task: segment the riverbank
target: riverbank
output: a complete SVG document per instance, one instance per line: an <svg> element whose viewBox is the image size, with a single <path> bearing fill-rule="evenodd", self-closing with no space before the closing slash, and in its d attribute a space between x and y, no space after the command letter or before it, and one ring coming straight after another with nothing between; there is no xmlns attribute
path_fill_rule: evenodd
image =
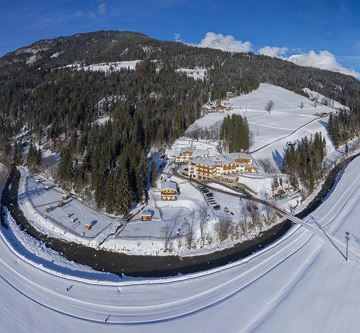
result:
<svg viewBox="0 0 360 333"><path fill-rule="evenodd" d="M65 242L58 239L49 237L39 232L27 221L18 205L17 199L20 175L19 171L13 167L4 189L1 204L7 208L19 226L26 231L33 237L46 243L48 247L60 253L69 260L89 266L96 270L109 272L121 275L152 277L156 277L190 273L201 271L220 266L241 259L250 255L269 245L279 239L291 228L292 224L289 220L280 223L268 230L261 233L255 238L236 245L230 248L214 253L198 256L189 257L169 256L143 256L129 255L101 250L99 250L74 243ZM334 167L323 184L322 188L309 205L302 211L297 216L301 218L307 215L318 207L331 190L336 182L338 176L341 177L341 172L351 160L359 155L355 155ZM2 213L2 223L6 222Z"/></svg>

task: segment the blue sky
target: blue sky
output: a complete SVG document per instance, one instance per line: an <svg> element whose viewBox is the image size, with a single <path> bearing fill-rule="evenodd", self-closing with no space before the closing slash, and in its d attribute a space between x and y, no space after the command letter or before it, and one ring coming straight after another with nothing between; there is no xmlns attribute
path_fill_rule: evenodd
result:
<svg viewBox="0 0 360 333"><path fill-rule="evenodd" d="M302 54L309 55L308 51L326 51L335 56L337 64L360 71L360 1L332 0L289 0L285 1L275 0L241 0L237 1L181 0L60 0L53 1L36 0L0 0L0 55L40 39L103 29L130 30L142 32L158 39L173 40L176 33L186 43L198 44L205 37L206 33L211 32L222 35L212 35L205 42L204 46L210 46L215 38L219 44L224 36L231 35L234 41L238 40L244 42L249 41L251 51L256 52L265 46L288 48L280 55L288 57L293 54ZM313 54L300 61L314 61L321 62L323 54L316 60ZM326 61L333 62L329 57Z"/></svg>

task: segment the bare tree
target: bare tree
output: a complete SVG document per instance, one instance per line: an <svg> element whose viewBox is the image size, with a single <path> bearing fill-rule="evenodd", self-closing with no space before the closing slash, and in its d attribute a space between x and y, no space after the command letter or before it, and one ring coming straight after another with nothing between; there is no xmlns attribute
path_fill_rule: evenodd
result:
<svg viewBox="0 0 360 333"><path fill-rule="evenodd" d="M172 226L168 223L166 223L161 229L162 237L163 235L164 239L165 251L168 251L169 249L169 243L171 238L172 230Z"/></svg>
<svg viewBox="0 0 360 333"><path fill-rule="evenodd" d="M250 217L251 217L252 225L255 226L259 223L260 219L260 214L258 206L254 201L248 201L246 208L249 213Z"/></svg>
<svg viewBox="0 0 360 333"><path fill-rule="evenodd" d="M200 208L199 213L199 217L200 235L203 246L204 244L205 237L205 233L204 231L207 221L207 215L208 217L207 209L206 205L202 205Z"/></svg>
<svg viewBox="0 0 360 333"><path fill-rule="evenodd" d="M190 224L187 220L184 224L184 228L185 226L187 231L186 236L186 241L188 249L191 249L193 242L193 232L192 223Z"/></svg>
<svg viewBox="0 0 360 333"><path fill-rule="evenodd" d="M227 239L228 237L232 232L233 225L232 222L231 218L226 216L222 216L218 223L217 223L215 227L215 231L217 232L220 242L221 242Z"/></svg>
<svg viewBox="0 0 360 333"><path fill-rule="evenodd" d="M233 232L233 233L236 238L240 238L240 237L244 232L245 228L244 230L244 222L243 224L241 220L237 221L239 222L234 223Z"/></svg>
<svg viewBox="0 0 360 333"><path fill-rule="evenodd" d="M268 111L269 115L274 105L274 103L271 99L270 101L268 101L265 107L265 110Z"/></svg>
<svg viewBox="0 0 360 333"><path fill-rule="evenodd" d="M265 158L267 159L261 159L258 161L259 165L263 168L264 172L271 174L276 173L276 170L271 161L270 158Z"/></svg>
<svg viewBox="0 0 360 333"><path fill-rule="evenodd" d="M244 225L246 226L248 221L247 220L247 219L249 215L249 213L247 209L247 205L243 206L240 203L241 207L241 215L243 216L244 220Z"/></svg>
<svg viewBox="0 0 360 333"><path fill-rule="evenodd" d="M273 205L265 205L266 221L266 222L269 226L273 221L275 217L274 210L275 209L271 206Z"/></svg>
<svg viewBox="0 0 360 333"><path fill-rule="evenodd" d="M316 94L313 98L313 104L315 108L316 108L319 103L319 97L320 99L319 94Z"/></svg>

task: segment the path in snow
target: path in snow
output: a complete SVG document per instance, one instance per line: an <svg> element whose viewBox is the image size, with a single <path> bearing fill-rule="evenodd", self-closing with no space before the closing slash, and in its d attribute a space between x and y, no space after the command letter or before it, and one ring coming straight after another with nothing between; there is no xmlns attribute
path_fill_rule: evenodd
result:
<svg viewBox="0 0 360 333"><path fill-rule="evenodd" d="M214 270L176 278L128 281L113 284L99 282L94 285L53 275L19 259L6 245L4 241L0 241L0 289L2 294L0 306L6 319L3 328L4 332L33 331L43 332L80 331L93 332L100 331L145 332L151 331L164 332L219 332L259 331L272 332L286 331L297 332L309 331L314 332L349 332L359 325L360 292L357 287L360 276L359 265L350 258L350 263L346 263L342 256L322 239L300 226L295 226L280 240L249 258ZM342 178L330 196L308 219L312 217L330 234L339 239L344 229L360 235L360 226L357 222L360 211L360 177L358 173L360 166L360 157L349 164Z"/></svg>

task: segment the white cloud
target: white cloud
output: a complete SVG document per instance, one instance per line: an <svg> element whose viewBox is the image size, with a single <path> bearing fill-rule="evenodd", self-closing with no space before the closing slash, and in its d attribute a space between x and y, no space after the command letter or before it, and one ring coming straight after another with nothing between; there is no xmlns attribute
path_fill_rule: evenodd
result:
<svg viewBox="0 0 360 333"><path fill-rule="evenodd" d="M328 51L321 51L317 52L312 50L308 52L296 54L286 57L285 55L289 51L287 47L279 47L265 46L258 50L259 54L280 58L294 63L300 66L312 67L341 73L352 76L356 78L360 78L360 74L353 69L346 68L339 63L334 55ZM208 32L198 45L188 44L193 46L204 47L223 50L224 51L246 53L252 51L252 44L248 41L243 42L235 39L232 35L224 35L220 33ZM181 42L181 37L179 34L175 34L175 40ZM292 50L295 51L301 52L301 50Z"/></svg>
<svg viewBox="0 0 360 333"><path fill-rule="evenodd" d="M205 36L197 46L223 50L223 51L236 52L246 53L251 51L252 47L251 43L248 41L244 42L237 40L231 35L224 35L220 33L219 34L212 32L207 32Z"/></svg>
<svg viewBox="0 0 360 333"><path fill-rule="evenodd" d="M98 8L98 15L100 16L104 16L106 13L107 8L106 7L106 3L102 1L99 1Z"/></svg>
<svg viewBox="0 0 360 333"><path fill-rule="evenodd" d="M182 43L182 39L181 34L177 33L174 33L174 38L175 42L179 42Z"/></svg>
<svg viewBox="0 0 360 333"><path fill-rule="evenodd" d="M312 50L307 53L293 55L287 58L287 60L301 66L313 67L342 73L348 75L358 78L360 77L360 74L352 69L345 68L337 62L336 57L331 53L327 51L320 51L317 53Z"/></svg>
<svg viewBox="0 0 360 333"><path fill-rule="evenodd" d="M94 20L101 17L105 16L107 12L107 6L105 1L103 0L98 0L97 3L97 7L92 10L86 11L77 11L70 15L73 17L86 18Z"/></svg>
<svg viewBox="0 0 360 333"><path fill-rule="evenodd" d="M284 47L276 47L266 46L258 50L258 53L264 55L272 57L282 58L286 53L288 50L288 48Z"/></svg>

